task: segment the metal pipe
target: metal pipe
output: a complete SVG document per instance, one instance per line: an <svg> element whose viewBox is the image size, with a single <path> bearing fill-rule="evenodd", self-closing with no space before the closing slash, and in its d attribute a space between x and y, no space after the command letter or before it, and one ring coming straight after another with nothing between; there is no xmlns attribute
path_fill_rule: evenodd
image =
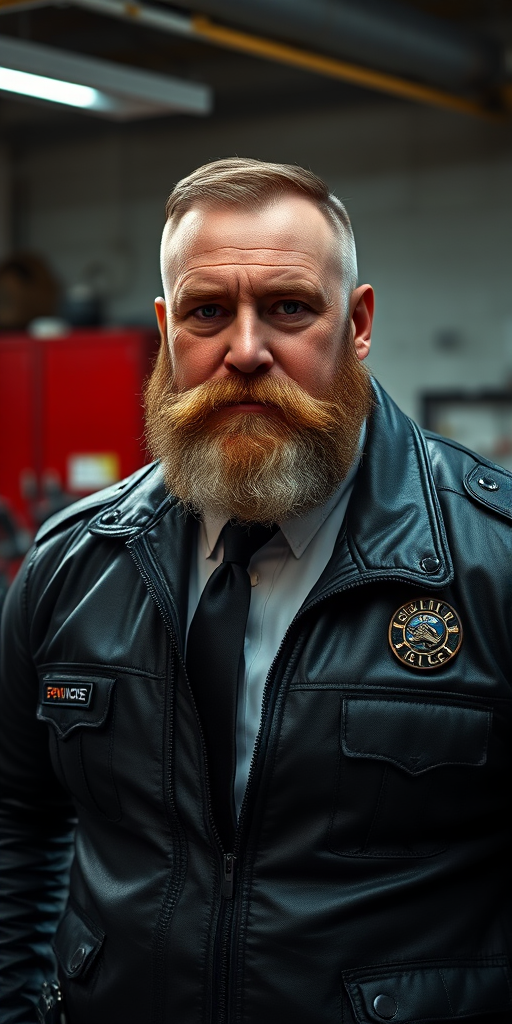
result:
<svg viewBox="0 0 512 1024"><path fill-rule="evenodd" d="M191 16L174 11L154 7L125 0L71 0L74 6L80 6L108 16L120 17L124 20L134 20L154 28L170 33L189 37L195 35Z"/></svg>
<svg viewBox="0 0 512 1024"><path fill-rule="evenodd" d="M214 44L318 73L363 87L425 104L495 120L499 115L487 108L483 103L384 73L328 57L221 26L200 15L193 15L192 22L196 35Z"/></svg>

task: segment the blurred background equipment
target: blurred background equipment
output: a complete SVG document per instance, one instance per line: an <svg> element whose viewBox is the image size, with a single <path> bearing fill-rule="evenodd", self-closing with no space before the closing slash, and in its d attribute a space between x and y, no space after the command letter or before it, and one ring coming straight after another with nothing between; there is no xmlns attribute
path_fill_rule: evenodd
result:
<svg viewBox="0 0 512 1024"><path fill-rule="evenodd" d="M423 423L428 429L459 442L512 471L512 390L507 391L443 392L423 393Z"/></svg>
<svg viewBox="0 0 512 1024"><path fill-rule="evenodd" d="M19 566L31 543L31 532L21 527L7 502L0 498L0 616L5 597L9 586Z"/></svg>
<svg viewBox="0 0 512 1024"><path fill-rule="evenodd" d="M20 252L12 255L0 263L0 330L24 330L35 317L50 317L57 314L59 306L59 283L44 259L34 253Z"/></svg>

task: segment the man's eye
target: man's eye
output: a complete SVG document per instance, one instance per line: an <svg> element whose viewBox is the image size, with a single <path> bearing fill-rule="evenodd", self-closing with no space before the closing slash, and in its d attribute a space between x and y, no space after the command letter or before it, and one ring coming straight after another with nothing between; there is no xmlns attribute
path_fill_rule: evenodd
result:
<svg viewBox="0 0 512 1024"><path fill-rule="evenodd" d="M196 315L203 319L211 319L215 317L219 310L218 306L214 304L209 304L201 307L195 310Z"/></svg>
<svg viewBox="0 0 512 1024"><path fill-rule="evenodd" d="M280 302L276 305L275 310L278 313L283 313L286 315L293 315L304 310L304 306L303 303L293 300L285 300Z"/></svg>

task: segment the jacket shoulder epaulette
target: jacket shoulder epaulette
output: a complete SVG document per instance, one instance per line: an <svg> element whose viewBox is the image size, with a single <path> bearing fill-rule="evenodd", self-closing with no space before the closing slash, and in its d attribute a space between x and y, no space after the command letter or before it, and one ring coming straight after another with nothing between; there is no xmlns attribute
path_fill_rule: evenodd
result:
<svg viewBox="0 0 512 1024"><path fill-rule="evenodd" d="M480 463L469 473L464 477L463 484L467 493L479 503L503 515L512 521L512 474L494 464Z"/></svg>
<svg viewBox="0 0 512 1024"><path fill-rule="evenodd" d="M134 489L145 476L154 469L154 464L144 466L128 477L119 482L85 497L64 508L47 519L40 527L35 537L34 544L38 544L63 527L71 525L73 521L82 518L89 512L94 513L97 509L111 504Z"/></svg>
<svg viewBox="0 0 512 1024"><path fill-rule="evenodd" d="M437 489L458 490L485 508L512 520L512 473L482 456L454 441L428 431L424 431L433 465Z"/></svg>

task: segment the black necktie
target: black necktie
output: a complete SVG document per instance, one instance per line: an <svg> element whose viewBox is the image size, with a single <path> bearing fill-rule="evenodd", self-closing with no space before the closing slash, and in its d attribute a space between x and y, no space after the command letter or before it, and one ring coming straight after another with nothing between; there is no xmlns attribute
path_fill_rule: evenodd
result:
<svg viewBox="0 0 512 1024"><path fill-rule="evenodd" d="M233 788L236 759L236 715L238 679L243 666L244 639L250 602L251 582L247 570L251 557L278 530L277 526L268 527L228 522L223 530L224 548L224 559L210 577L204 589L189 629L186 660L187 669L203 730L208 759L213 816L225 850L231 850L236 821Z"/></svg>

